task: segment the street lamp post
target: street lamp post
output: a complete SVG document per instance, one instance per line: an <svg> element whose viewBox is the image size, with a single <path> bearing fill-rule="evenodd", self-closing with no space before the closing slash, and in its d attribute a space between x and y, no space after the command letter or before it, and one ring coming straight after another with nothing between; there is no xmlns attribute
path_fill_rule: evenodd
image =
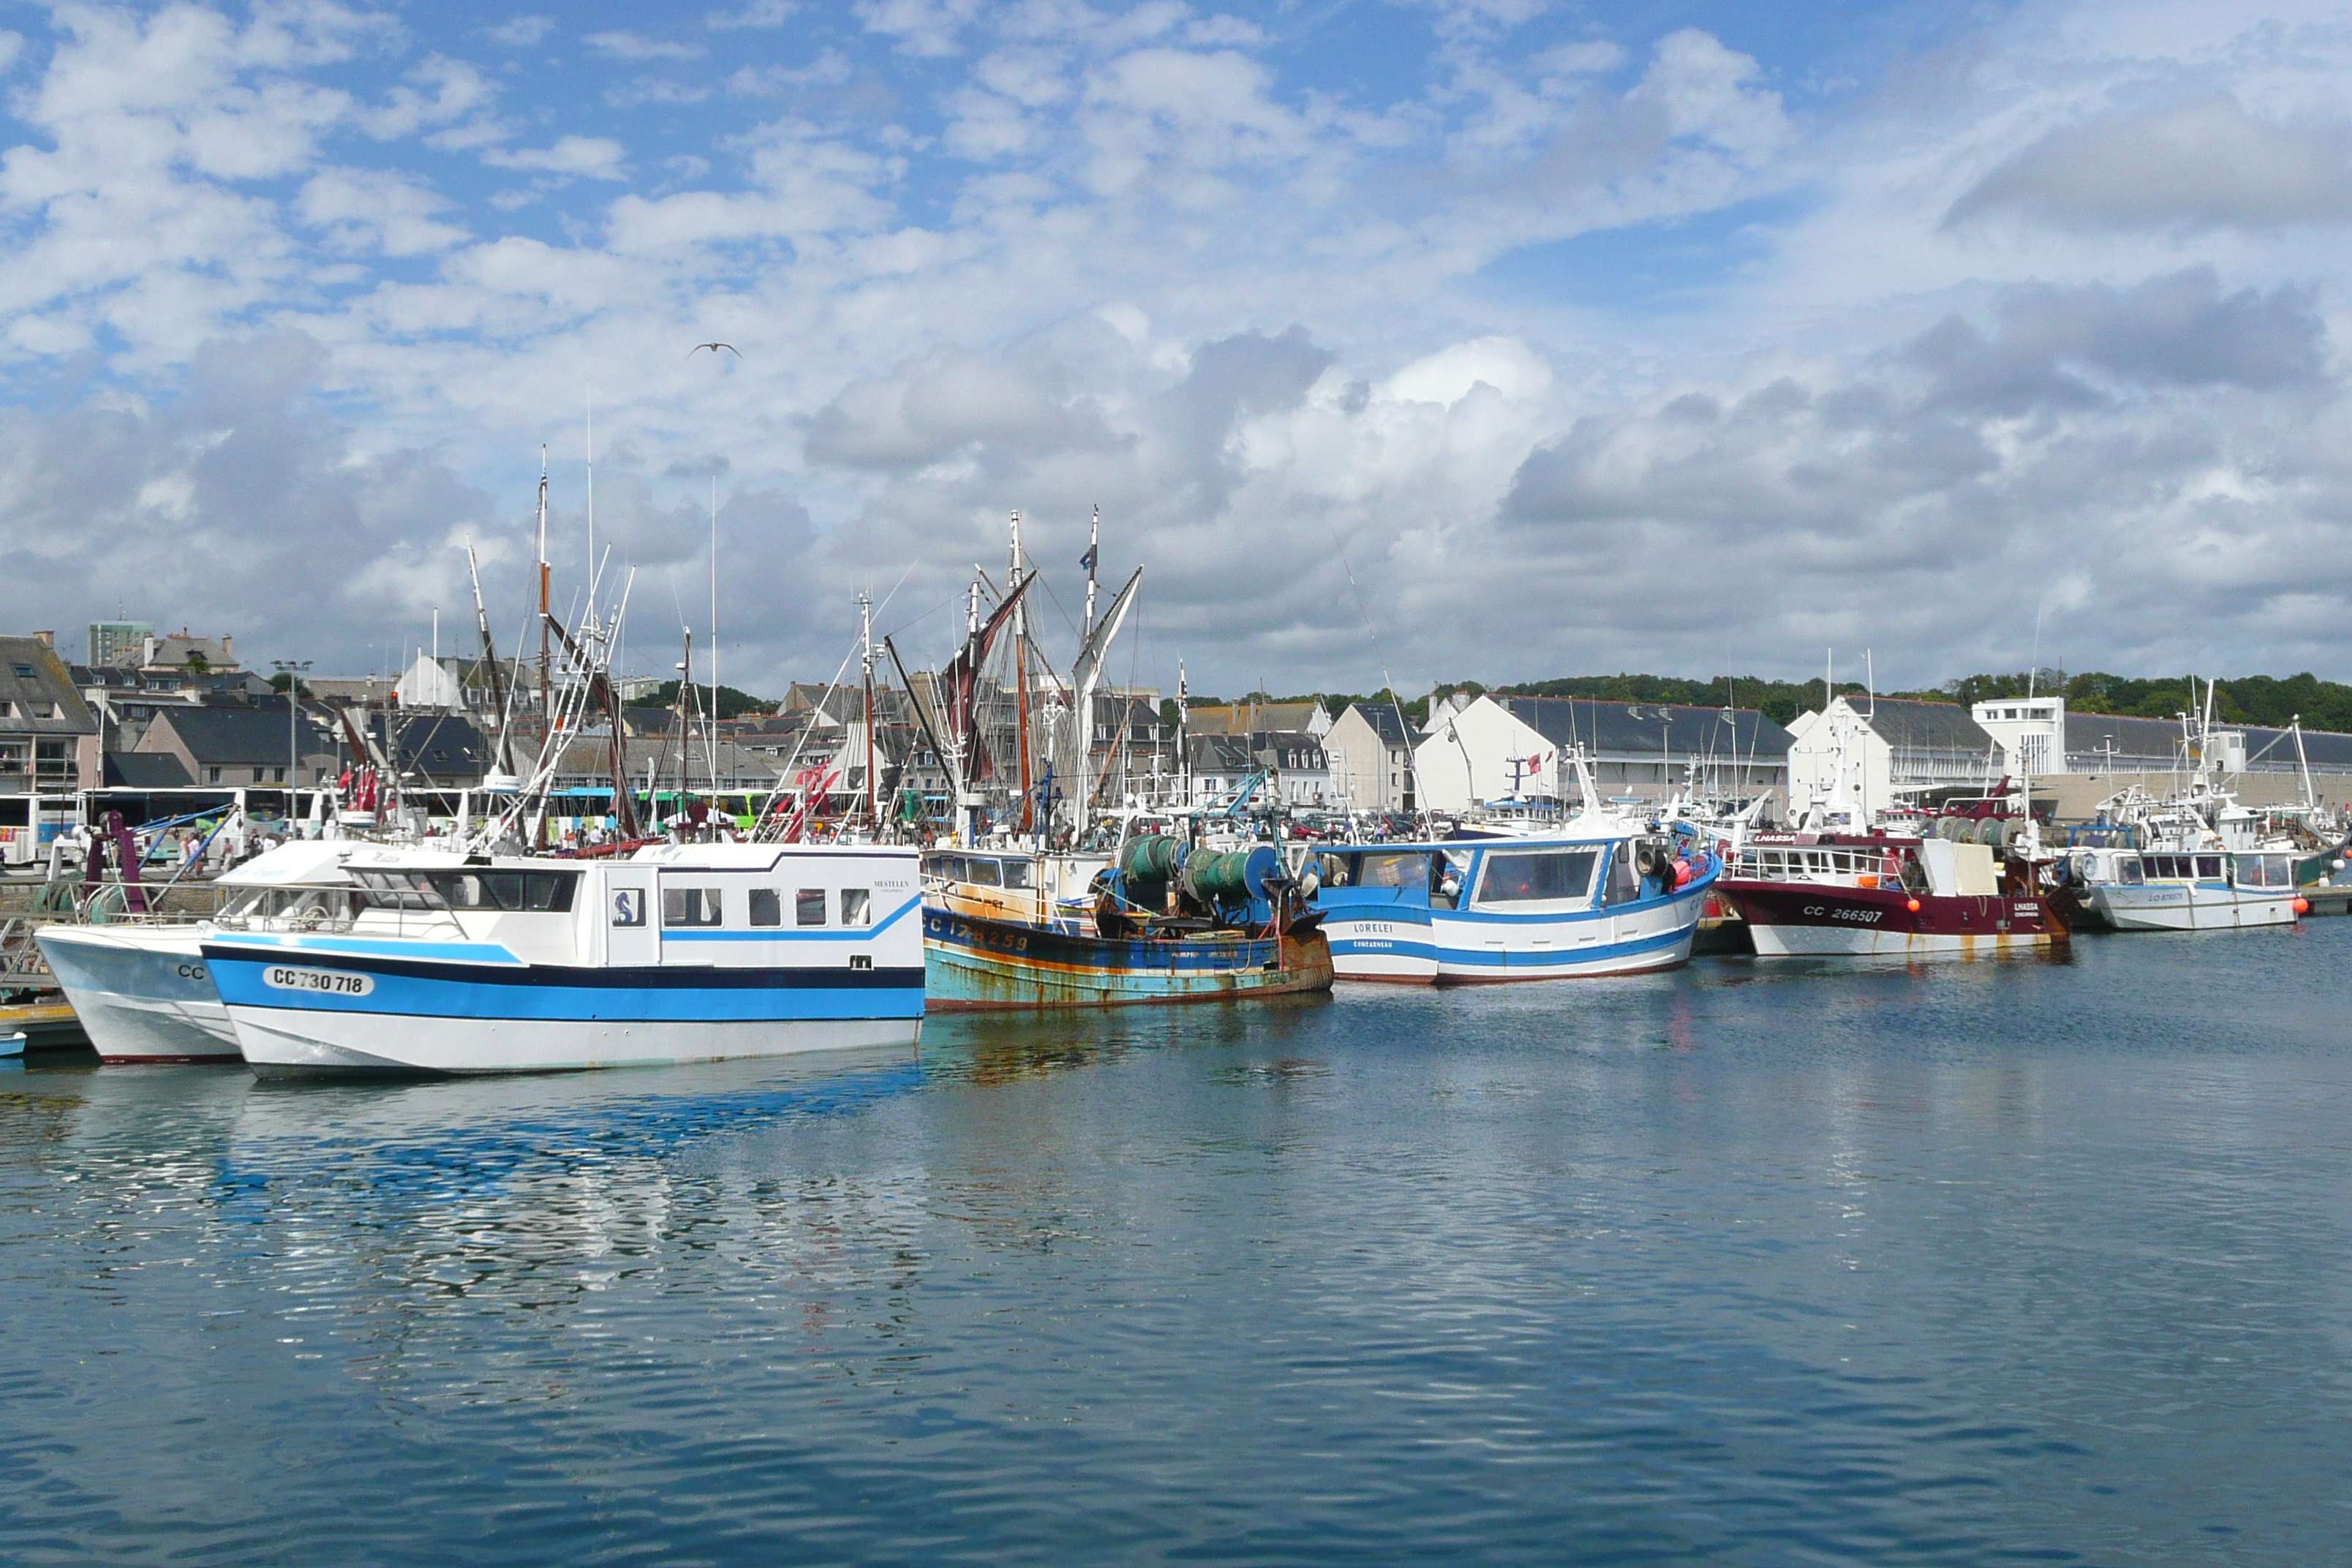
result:
<svg viewBox="0 0 2352 1568"><path fill-rule="evenodd" d="M312 666L313 660L274 660L273 667L276 671L287 677L289 716L289 763L287 781L287 816L289 836L297 815L295 791L299 782L299 700L303 676Z"/></svg>

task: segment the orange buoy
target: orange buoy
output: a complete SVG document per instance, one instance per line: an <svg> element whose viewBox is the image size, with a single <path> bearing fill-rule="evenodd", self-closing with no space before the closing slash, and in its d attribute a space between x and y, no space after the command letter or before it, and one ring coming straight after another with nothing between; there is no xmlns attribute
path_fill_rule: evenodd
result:
<svg viewBox="0 0 2352 1568"><path fill-rule="evenodd" d="M2305 898L2299 897L2294 900L2293 907L2294 914L2301 916L2308 914L2311 908L2310 901Z"/></svg>
<svg viewBox="0 0 2352 1568"><path fill-rule="evenodd" d="M1921 906L1920 900L1915 897L1906 901L1907 911L1915 914L1920 911Z"/></svg>

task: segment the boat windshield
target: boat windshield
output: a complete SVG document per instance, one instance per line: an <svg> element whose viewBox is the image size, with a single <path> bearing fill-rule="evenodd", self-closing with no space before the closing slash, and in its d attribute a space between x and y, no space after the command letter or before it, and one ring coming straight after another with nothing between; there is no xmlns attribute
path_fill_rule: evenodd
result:
<svg viewBox="0 0 2352 1568"><path fill-rule="evenodd" d="M415 872L353 869L352 879L368 891L375 907L411 910L489 910L506 912L566 912L572 909L579 871L462 870Z"/></svg>
<svg viewBox="0 0 2352 1568"><path fill-rule="evenodd" d="M2295 886L2292 857L2284 854L2247 854L2236 856L2236 884L2242 888L2270 888L2287 889Z"/></svg>
<svg viewBox="0 0 2352 1568"><path fill-rule="evenodd" d="M1344 852L1327 852L1318 858L1323 880L1330 886L1389 889L1425 889L1430 884L1430 851L1365 850Z"/></svg>
<svg viewBox="0 0 2352 1568"><path fill-rule="evenodd" d="M1476 897L1478 903L1578 900L1588 899L1600 853L1597 847L1570 849L1492 853L1488 856Z"/></svg>
<svg viewBox="0 0 2352 1568"><path fill-rule="evenodd" d="M427 873L429 885L448 909L465 910L493 910L515 912L563 912L571 910L579 873L572 871L470 870Z"/></svg>

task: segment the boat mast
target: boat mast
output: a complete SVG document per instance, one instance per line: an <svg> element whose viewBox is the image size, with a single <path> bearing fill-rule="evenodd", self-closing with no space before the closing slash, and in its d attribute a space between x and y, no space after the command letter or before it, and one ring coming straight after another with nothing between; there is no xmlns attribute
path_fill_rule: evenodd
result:
<svg viewBox="0 0 2352 1568"><path fill-rule="evenodd" d="M546 446L542 443L542 468L538 489L537 511L537 555L541 640L540 668L541 693L542 742L552 733L554 711L551 678L551 572L547 550L548 481Z"/></svg>
<svg viewBox="0 0 2352 1568"><path fill-rule="evenodd" d="M1087 573L1080 647L1084 647L1091 638L1095 625L1097 583L1099 525L1099 503L1093 506L1088 549L1082 562ZM1095 730L1091 683L1079 695L1080 712L1077 717L1077 765L1080 781L1089 778Z"/></svg>
<svg viewBox="0 0 2352 1568"><path fill-rule="evenodd" d="M1028 684L1026 679L1028 657L1025 604L1016 604L1013 628L1016 696L1016 741L1022 803L1020 830L1024 836L1034 830L1034 804L1030 798L1033 786L1030 745ZM1022 572L1021 512L1017 510L1011 512L1008 584L1018 584Z"/></svg>
<svg viewBox="0 0 2352 1568"><path fill-rule="evenodd" d="M499 768L510 774L514 772L508 731L509 715L507 695L493 644L491 630L480 588L476 553L470 536L466 542L470 581L476 607L483 665L489 679L491 700L498 712L496 755Z"/></svg>
<svg viewBox="0 0 2352 1568"><path fill-rule="evenodd" d="M1190 806L1192 799L1192 787L1190 771L1188 730L1189 711L1189 692L1185 661L1180 657L1179 679L1176 698L1179 797L1179 805Z"/></svg>
<svg viewBox="0 0 2352 1568"><path fill-rule="evenodd" d="M691 663L692 635L690 627L682 626L682 660L678 667L680 679L674 709L677 716L679 742L679 814L686 814L690 788L691 751L694 736L693 686Z"/></svg>
<svg viewBox="0 0 2352 1568"><path fill-rule="evenodd" d="M872 603L870 595L861 591L858 599L861 619L861 633L866 762L866 801L870 823L878 838L881 823L879 805L879 782L876 763L874 687L874 647L872 634Z"/></svg>
<svg viewBox="0 0 2352 1568"><path fill-rule="evenodd" d="M709 678L712 689L711 707L707 717L707 757L711 795L715 799L719 794L719 710L720 700L718 610L716 479L715 473L710 481L710 602Z"/></svg>

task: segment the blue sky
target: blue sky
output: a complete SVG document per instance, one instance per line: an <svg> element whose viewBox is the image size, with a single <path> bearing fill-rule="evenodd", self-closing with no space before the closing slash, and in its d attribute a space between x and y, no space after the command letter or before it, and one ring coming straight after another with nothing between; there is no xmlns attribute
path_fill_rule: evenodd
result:
<svg viewBox="0 0 2352 1568"><path fill-rule="evenodd" d="M356 671L470 615L460 542L476 542L502 626L520 616L530 493L547 445L567 580L583 574L586 422L596 424L598 534L637 573L629 661L666 669L682 620L709 632L709 502L719 505L720 642L729 679L757 688L831 673L867 588L923 657L942 651L972 562L1000 565L1013 508L1064 605L1090 508L1104 508L1106 569L1148 568L1129 675L1167 686L1181 656L1202 687L1352 688L1604 669L1811 671L1832 644L1903 684L2026 660L2038 617L2044 654L2081 669L2315 669L2342 679L2352 505L2339 321L2352 164L2344 9L2135 4L1584 7L1512 0L1243 5L738 1L710 8L16 5L0 13L7 144L0 172L0 564L14 614L68 628L118 609Z"/></svg>

